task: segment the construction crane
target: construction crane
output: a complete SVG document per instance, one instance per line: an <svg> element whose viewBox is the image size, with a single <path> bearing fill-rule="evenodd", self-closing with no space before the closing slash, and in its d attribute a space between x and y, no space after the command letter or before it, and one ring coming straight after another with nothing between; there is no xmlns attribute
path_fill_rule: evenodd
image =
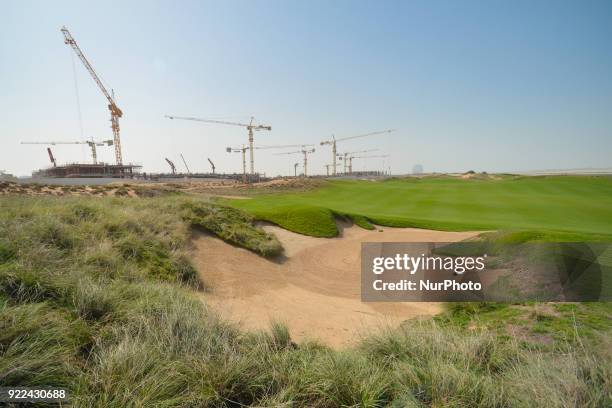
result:
<svg viewBox="0 0 612 408"><path fill-rule="evenodd" d="M212 159L208 158L207 159L210 164L212 168L212 174L215 174L215 170L216 168L214 164L211 160Z"/></svg>
<svg viewBox="0 0 612 408"><path fill-rule="evenodd" d="M381 134L390 133L394 131L394 129L389 129L387 130L379 131L363 134L345 137L337 139L332 134L332 139L325 141L320 142L320 145L332 145L332 169L334 177L336 174L337 147L337 142L342 141L359 138Z"/></svg>
<svg viewBox="0 0 612 408"><path fill-rule="evenodd" d="M84 141L64 142L60 141L60 142L55 141L49 142L21 142L21 144L32 144L55 145L84 144L89 145L92 154L92 158L93 164L98 164L97 157L97 151L96 146L113 146L113 140L96 141L90 140L92 141Z"/></svg>
<svg viewBox="0 0 612 408"><path fill-rule="evenodd" d="M180 156L183 162L188 174L191 174L191 172L189 168L185 159L184 158L182 153L181 152Z"/></svg>
<svg viewBox="0 0 612 408"><path fill-rule="evenodd" d="M249 149L250 157L250 173L253 174L255 173L254 168L254 147L253 145L254 141L254 137L253 135L254 131L259 131L263 130L272 131L272 126L254 124L254 117L251 117L250 122L247 124L235 122L229 122L225 121L213 120L191 117L183 117L167 115L165 116L170 119L174 119L196 121L207 123L220 124L238 126L245 127L248 132Z"/></svg>
<svg viewBox="0 0 612 408"><path fill-rule="evenodd" d="M347 169L348 159L349 155L378 151L380 149L368 149L370 150L366 150L347 152L343 153L337 156L344 160L343 161L344 170L344 174L347 174Z"/></svg>
<svg viewBox="0 0 612 408"><path fill-rule="evenodd" d="M57 167L56 160L54 156L50 147L48 147L47 150L50 160L53 165L53 167Z"/></svg>
<svg viewBox="0 0 612 408"><path fill-rule="evenodd" d="M242 153L243 173L243 182L246 183L246 150L250 148L243 145L243 146L239 148L227 147L226 150L228 153L235 152L240 152Z"/></svg>
<svg viewBox="0 0 612 408"><path fill-rule="evenodd" d="M234 152L242 152L243 170L243 180L246 184L246 151L252 149L249 147L244 145L241 147L227 147L225 151L229 153ZM268 149L285 148L300 147L304 147L305 145L262 145L258 146L254 146L253 149ZM307 146L312 146L311 144Z"/></svg>
<svg viewBox="0 0 612 408"><path fill-rule="evenodd" d="M308 149L305 147L312 146L314 145L302 145L303 147L302 149L297 151L287 152L277 153L276 155L296 154L301 153L304 155L303 163L304 171L304 176L307 177L308 154L315 152L314 146L312 149Z"/></svg>
<svg viewBox="0 0 612 408"><path fill-rule="evenodd" d="M348 158L349 162L348 168L349 170L349 174L352 174L352 161L353 159L370 158L385 158L390 156L388 155L374 155L370 156L352 156Z"/></svg>
<svg viewBox="0 0 612 408"><path fill-rule="evenodd" d="M332 165L333 164L327 164L325 165L326 169L326 175L328 176L330 175L329 170ZM336 164L336 166L338 166L341 164Z"/></svg>
<svg viewBox="0 0 612 408"><path fill-rule="evenodd" d="M165 160L169 165L171 169L172 174L175 175L176 173L176 168L175 164L170 160L171 159L165 158Z"/></svg>
<svg viewBox="0 0 612 408"><path fill-rule="evenodd" d="M113 138L115 151L116 165L123 165L121 145L119 119L123 115L122 111L116 104L113 90L110 94L105 87L97 74L85 56L67 28L64 26L61 30L64 36L64 43L70 45L85 67L101 91L108 101L108 108L111 114L111 127L113 134Z"/></svg>

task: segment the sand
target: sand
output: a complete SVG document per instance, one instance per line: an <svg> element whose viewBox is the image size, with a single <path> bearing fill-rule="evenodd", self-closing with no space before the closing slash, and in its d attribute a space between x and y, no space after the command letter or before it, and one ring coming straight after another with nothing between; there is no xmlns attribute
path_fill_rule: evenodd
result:
<svg viewBox="0 0 612 408"><path fill-rule="evenodd" d="M247 250L235 247L207 234L199 233L194 236L194 259L202 279L209 288L208 292L200 294L204 302L212 306L225 318L235 322L245 329L268 329L272 320L283 322L288 326L293 340L299 343L305 339L318 340L337 349L356 343L362 334L390 326L397 326L407 319L438 314L442 309L442 305L435 303L363 303L360 298L360 242L455 242L475 236L479 232L446 232L407 228L377 227L381 230L369 231L355 226L341 225L341 236L337 238L315 238L293 233L275 226L264 225L265 229L278 237L285 249L285 257L277 260L267 260Z"/></svg>

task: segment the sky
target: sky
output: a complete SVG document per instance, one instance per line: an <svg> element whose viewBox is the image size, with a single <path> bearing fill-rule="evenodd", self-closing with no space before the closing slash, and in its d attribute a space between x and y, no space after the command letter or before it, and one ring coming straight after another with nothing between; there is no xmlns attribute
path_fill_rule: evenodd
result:
<svg viewBox="0 0 612 408"><path fill-rule="evenodd" d="M65 24L109 89L113 89L122 112L121 131L124 161L143 165L146 172L169 171L164 158L171 158L181 170L181 152L192 171L209 171L208 157L215 162L218 172L242 172L240 153L227 153L224 148L248 142L245 128L167 119L165 114L244 122L251 116L273 129L255 133L255 145L314 144L316 150L309 160L309 172L323 174L331 158L330 146L319 146L320 141L393 128L396 132L337 143L339 152L378 149L370 155L391 155L387 158L354 159L353 170L391 170L394 174L409 173L419 163L426 172L513 171L612 166L612 1L357 1L110 1L84 2L4 0L0 17L0 169L16 175L29 175L33 170L50 165L45 145L21 145L22 141L104 140L112 137L105 99L69 46L64 44L60 28ZM271 175L293 174L293 164L302 160L302 155L276 155L283 150L255 150L255 170ZM82 145L52 146L59 163L91 160L88 148ZM105 162L114 162L114 149L102 146L97 155Z"/></svg>

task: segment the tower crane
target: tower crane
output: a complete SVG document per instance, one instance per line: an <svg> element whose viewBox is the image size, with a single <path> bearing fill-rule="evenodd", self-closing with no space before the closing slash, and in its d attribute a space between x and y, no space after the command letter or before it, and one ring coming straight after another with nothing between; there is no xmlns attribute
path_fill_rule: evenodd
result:
<svg viewBox="0 0 612 408"><path fill-rule="evenodd" d="M92 140L90 141L67 141L35 142L21 142L21 144L33 144L54 145L58 145L81 144L86 144L91 148L92 158L93 164L98 164L97 157L97 151L96 146L113 146L113 140L94 141Z"/></svg>
<svg viewBox="0 0 612 408"><path fill-rule="evenodd" d="M304 156L303 162L304 172L304 176L307 177L308 154L315 152L315 148L314 147L311 149L307 149L308 146L314 146L312 145L302 145L302 149L297 151L287 152L278 153L275 155L295 154L302 153Z"/></svg>
<svg viewBox="0 0 612 408"><path fill-rule="evenodd" d="M250 122L247 124L243 123L213 120L191 117L183 117L168 115L166 115L167 118L172 119L186 120L217 124L221 124L245 127L248 132L249 149L250 157L250 173L254 175L254 156L253 152L254 148L253 144L254 140L254 136L253 135L254 131L259 131L264 130L271 131L273 127L259 124L254 124L254 117L251 117Z"/></svg>
<svg viewBox="0 0 612 408"><path fill-rule="evenodd" d="M329 175L329 170L332 165L333 164L327 164L325 165L326 169L326 175L329 176L330 174ZM336 164L336 167L340 165L341 164Z"/></svg>
<svg viewBox="0 0 612 408"><path fill-rule="evenodd" d="M227 147L226 150L228 153L235 152L242 152L243 170L243 182L247 183L246 182L246 151L252 149L249 147L244 145L241 147ZM254 146L253 149L272 149L281 148L302 147L306 145L261 145L259 146ZM311 146L313 145L308 145Z"/></svg>
<svg viewBox="0 0 612 408"><path fill-rule="evenodd" d="M185 159L184 158L182 153L181 152L180 156L183 162L188 174L191 174L191 172L189 168Z"/></svg>
<svg viewBox="0 0 612 408"><path fill-rule="evenodd" d="M246 176L246 152L249 148L243 145L242 147L227 147L226 150L228 153L235 152L240 152L242 153L243 173L243 183L246 183L247 179Z"/></svg>
<svg viewBox="0 0 612 408"><path fill-rule="evenodd" d="M212 168L212 174L215 174L215 170L216 168L214 164L211 160L212 159L208 158L207 159L210 164Z"/></svg>
<svg viewBox="0 0 612 408"><path fill-rule="evenodd" d="M394 129L390 129L386 130L373 132L336 139L334 135L332 135L332 139L320 142L320 145L332 145L332 167L333 175L336 176L336 169L337 147L337 142L342 141L364 137L382 134L394 132Z"/></svg>
<svg viewBox="0 0 612 408"><path fill-rule="evenodd" d="M64 36L64 43L70 45L85 67L101 91L108 101L108 106L111 116L111 127L113 134L113 140L114 142L116 165L123 165L122 156L119 120L123 115L122 111L116 104L113 90L110 94L105 87L97 74L85 56L75 40L72 36L68 29L65 26L60 29Z"/></svg>
<svg viewBox="0 0 612 408"><path fill-rule="evenodd" d="M348 158L349 162L349 174L352 174L352 160L356 158L358 159L365 158L384 158L389 157L388 153L387 155L381 155L361 156L352 156Z"/></svg>
<svg viewBox="0 0 612 408"><path fill-rule="evenodd" d="M165 159L165 160L169 165L171 169L172 174L175 175L176 173L176 169L175 165L170 159L166 158Z"/></svg>
<svg viewBox="0 0 612 408"><path fill-rule="evenodd" d="M349 154L350 155L361 153L365 153L377 151L380 149L369 149L367 150L355 151L349 152L345 152L338 156L343 159L344 173L345 174L347 174L347 167Z"/></svg>

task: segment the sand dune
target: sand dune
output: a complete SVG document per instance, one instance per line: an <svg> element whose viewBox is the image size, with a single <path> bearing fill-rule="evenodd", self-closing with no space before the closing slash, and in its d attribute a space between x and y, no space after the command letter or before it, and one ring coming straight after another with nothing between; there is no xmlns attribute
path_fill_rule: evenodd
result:
<svg viewBox="0 0 612 408"><path fill-rule="evenodd" d="M207 234L197 234L194 238L195 262L203 280L212 291L202 294L203 300L214 307L226 318L238 322L246 329L267 329L271 320L282 321L288 325L293 339L299 342L305 338L316 339L334 347L346 346L356 341L360 334L389 325L396 326L405 320L419 316L436 314L441 311L442 305L434 303L363 303L360 299L360 242L449 242L462 240L475 236L478 232L447 232L405 228L380 228L381 231L368 231L355 226L341 225L342 235L337 238L314 238L293 233L275 226L265 225L266 230L275 234L283 244L286 257L278 260L267 260L243 249L235 247Z"/></svg>

